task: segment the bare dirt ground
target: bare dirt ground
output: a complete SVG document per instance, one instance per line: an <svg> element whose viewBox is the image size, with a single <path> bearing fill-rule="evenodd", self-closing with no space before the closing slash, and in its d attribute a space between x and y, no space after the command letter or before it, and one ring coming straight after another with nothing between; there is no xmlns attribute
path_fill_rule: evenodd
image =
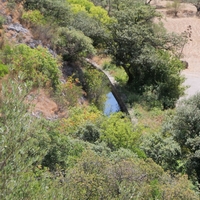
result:
<svg viewBox="0 0 200 200"><path fill-rule="evenodd" d="M191 41L190 41L184 46L183 53L184 55L183 60L187 61L189 65L188 69L185 69L182 73L186 78L186 80L184 84L185 85L189 86L189 87L186 91L186 97L190 96L194 94L198 91L200 92L200 17L196 17L196 9L193 5L189 4L181 4L181 7L179 8L178 17L174 17L173 15L169 15L168 13L169 9L165 8L168 1L153 0L155 1L151 3L157 7L161 7L162 8L157 10L163 13L163 17L162 21L164 25L169 32L181 33L187 30L188 26L191 26Z"/></svg>

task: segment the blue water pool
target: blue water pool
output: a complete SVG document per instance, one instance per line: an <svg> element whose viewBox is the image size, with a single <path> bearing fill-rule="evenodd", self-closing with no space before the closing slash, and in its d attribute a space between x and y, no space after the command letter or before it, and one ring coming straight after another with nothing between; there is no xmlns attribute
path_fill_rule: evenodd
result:
<svg viewBox="0 0 200 200"><path fill-rule="evenodd" d="M113 92L109 92L107 95L107 99L105 103L104 112L104 114L108 116L113 113L120 111L120 107L113 94L111 93Z"/></svg>

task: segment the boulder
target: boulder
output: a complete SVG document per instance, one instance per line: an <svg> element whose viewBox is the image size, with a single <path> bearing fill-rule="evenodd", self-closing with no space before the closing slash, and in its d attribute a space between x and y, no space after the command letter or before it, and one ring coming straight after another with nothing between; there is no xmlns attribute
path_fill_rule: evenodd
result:
<svg viewBox="0 0 200 200"><path fill-rule="evenodd" d="M13 23L15 24L11 24L6 28L9 30L15 31L19 33L25 33L23 34L29 33L29 30L25 28L23 28L21 24L17 23Z"/></svg>

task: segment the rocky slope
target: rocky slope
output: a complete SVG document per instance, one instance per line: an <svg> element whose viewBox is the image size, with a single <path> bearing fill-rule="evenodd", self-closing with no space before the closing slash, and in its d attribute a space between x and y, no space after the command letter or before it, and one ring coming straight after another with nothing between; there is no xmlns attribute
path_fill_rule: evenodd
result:
<svg viewBox="0 0 200 200"><path fill-rule="evenodd" d="M26 44L32 48L34 48L38 46L39 45L45 46L49 51L53 55L55 55L55 52L49 48L48 47L48 46L43 45L41 40L36 40L30 30L26 27L21 24L19 19L22 14L22 6L18 5L15 9L11 11L7 8L7 4L6 1L0 1L0 15L2 15L5 19L4 26L3 24L3 29L0 29L0 43L11 42L18 44L16 43L22 43ZM32 114L38 117L38 116L42 115L47 118L50 119L54 119L58 117L63 114L59 113L59 108L57 104L50 98L49 92L44 90L45 89L40 89L36 91L34 91L29 95L33 96L34 94L34 100L31 102L35 105Z"/></svg>

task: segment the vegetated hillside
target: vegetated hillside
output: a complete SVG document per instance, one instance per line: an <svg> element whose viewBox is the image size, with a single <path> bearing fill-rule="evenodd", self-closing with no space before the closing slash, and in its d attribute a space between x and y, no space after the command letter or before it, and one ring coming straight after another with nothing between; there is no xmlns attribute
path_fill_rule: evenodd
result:
<svg viewBox="0 0 200 200"><path fill-rule="evenodd" d="M199 95L183 104L184 109L173 110L176 102L183 93L181 71L184 67L179 59L180 50L186 42L180 35L168 34L162 25L154 23L154 18L160 18L159 13L151 6L132 1L100 2L85 0L42 0L38 1L30 0L0 1L1 10L0 17L1 36L0 40L0 73L1 81L0 116L0 199L122 199L199 199L198 192L199 173L198 169L198 145L193 138L199 138L198 127L194 126L198 120ZM116 88L122 93L127 105L137 118L137 123L121 112L105 116L102 110L106 95L109 90L108 83L104 75L85 62L85 58L91 58L96 54L99 58L102 52L106 61L102 66L115 76L117 83ZM181 130L184 136L183 140L179 128L183 122L188 129ZM190 118L196 110L197 116ZM160 127L165 118L166 123ZM189 118L191 126L187 126ZM183 113L185 117L181 119Z"/></svg>

